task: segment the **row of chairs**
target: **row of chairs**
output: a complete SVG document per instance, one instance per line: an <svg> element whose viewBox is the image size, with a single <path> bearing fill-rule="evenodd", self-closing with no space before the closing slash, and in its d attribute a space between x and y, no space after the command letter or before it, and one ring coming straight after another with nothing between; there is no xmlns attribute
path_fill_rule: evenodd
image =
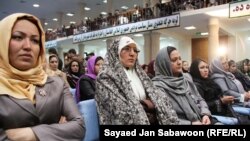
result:
<svg viewBox="0 0 250 141"><path fill-rule="evenodd" d="M84 138L83 141L98 141L99 139L99 121L97 112L96 101L93 99L89 100L87 100L79 102L77 105L82 116L84 118L86 130L86 133ZM238 119L237 118L221 116L217 115L211 115L214 117L219 121L224 124L227 125L235 125L239 123ZM237 113L248 116L250 115L250 111L247 108L235 106L233 108ZM75 89L70 89L71 95L72 93L74 100L75 98Z"/></svg>

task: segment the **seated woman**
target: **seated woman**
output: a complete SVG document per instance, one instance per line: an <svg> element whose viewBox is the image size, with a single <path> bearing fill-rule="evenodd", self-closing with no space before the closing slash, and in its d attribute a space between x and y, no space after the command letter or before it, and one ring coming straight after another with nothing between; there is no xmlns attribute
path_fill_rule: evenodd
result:
<svg viewBox="0 0 250 141"><path fill-rule="evenodd" d="M0 44L1 48L0 55L0 104L1 102L0 111L0 140L26 141L63 140L82 140L85 133L85 129L83 120L65 82L58 77L48 77L43 69L43 64L45 61L45 38L42 26L37 18L29 14L21 13L15 13L1 20L0 25ZM67 121L66 123L59 124L61 116L65 116Z"/></svg>
<svg viewBox="0 0 250 141"><path fill-rule="evenodd" d="M58 56L54 55L50 55L48 61L49 59L49 64L46 70L47 75L50 76L58 76L62 78L66 83L68 85L69 85L67 80L66 73L65 73L58 69L58 63L59 59L58 61Z"/></svg>
<svg viewBox="0 0 250 141"><path fill-rule="evenodd" d="M96 86L95 85L96 76L97 76L101 67L103 63L103 58L100 56L93 56L89 58L87 64L87 73L82 75L77 83L76 92L76 100L77 102L90 99L93 99L95 95Z"/></svg>
<svg viewBox="0 0 250 141"><path fill-rule="evenodd" d="M234 97L232 96L224 96L220 88L214 81L210 79L210 74L208 64L203 60L199 59L195 59L192 63L190 69L190 73L197 88L200 94L205 100L207 103L209 107L209 109L213 115L217 115L233 117L235 116L235 114L231 106L231 105L234 101Z"/></svg>
<svg viewBox="0 0 250 141"><path fill-rule="evenodd" d="M188 73L189 71L189 63L188 62L183 60L182 63L182 69L183 73Z"/></svg>
<svg viewBox="0 0 250 141"><path fill-rule="evenodd" d="M67 81L72 89L76 88L76 86L77 82L82 74L81 71L81 65L79 61L77 60L72 60L69 64L68 72L66 73Z"/></svg>
<svg viewBox="0 0 250 141"><path fill-rule="evenodd" d="M228 72L229 68L226 56L221 56L223 57L218 57L214 59L211 63L211 71L212 73L211 78L214 82L218 84L221 89L223 93L223 95L226 95L233 96L235 100L235 104L242 106L249 106L250 92L246 92L243 87L240 81L236 79L234 75L230 72L229 71Z"/></svg>
<svg viewBox="0 0 250 141"><path fill-rule="evenodd" d="M229 67L229 72L231 72L235 77L237 79L240 81L245 91L249 91L250 89L250 80L248 76L244 74L238 69L237 70L236 63L234 60L230 60L228 63Z"/></svg>
<svg viewBox="0 0 250 141"><path fill-rule="evenodd" d="M180 120L180 124L189 125L211 125L211 119L210 121L211 114L206 102L204 100L200 95L197 89L192 80L191 76L187 73L182 73L182 62L180 54L174 47L169 46L160 50L156 57L155 64L155 70L156 76L152 80L156 87L163 93L169 97L170 101Z"/></svg>
<svg viewBox="0 0 250 141"><path fill-rule="evenodd" d="M165 94L160 93L152 83L150 79L145 72L138 63L138 57L139 49L137 44L131 38L126 36L122 36L114 40L111 45L108 49L106 57L104 60L104 64L97 78L96 83L96 93L95 98L97 102L98 111L101 125L132 125L140 125L159 124L163 125L172 124L178 124L178 119L175 112L169 103L168 99Z"/></svg>

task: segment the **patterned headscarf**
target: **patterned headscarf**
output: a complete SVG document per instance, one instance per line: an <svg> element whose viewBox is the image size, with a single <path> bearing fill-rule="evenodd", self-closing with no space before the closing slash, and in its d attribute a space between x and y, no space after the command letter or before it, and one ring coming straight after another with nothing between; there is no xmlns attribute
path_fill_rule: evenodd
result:
<svg viewBox="0 0 250 141"><path fill-rule="evenodd" d="M124 68L119 59L118 49L121 37L114 40L111 45L108 49L106 56L104 60L104 64L100 72L97 77L96 82L96 93L95 98L97 102L99 115L100 119L100 124L120 124L125 125L132 124L141 125L150 124L146 114L140 102L136 97L133 91L128 78L125 72ZM156 109L156 114L159 124L177 124L178 122L176 114L169 103L168 98L163 94L159 92L153 84L150 79L145 72L140 66L137 60L133 69L137 74L141 81L147 95L151 100L154 104Z"/></svg>
<svg viewBox="0 0 250 141"><path fill-rule="evenodd" d="M35 93L35 88L38 84L40 86L44 85L47 79L47 75L45 73L43 69L43 64L45 61L45 46L44 48L45 38L44 33L41 25L39 20L35 17L33 15L22 13L17 13L9 16L5 18L0 21L0 45L1 49L0 54L0 95L8 95L15 98L20 99L28 99L34 103L35 101L34 97ZM40 31L41 31L40 52L37 62L36 66L26 71L22 71L17 69L10 65L9 60L9 43L11 38L12 30L18 18L22 18L20 17L30 17L37 21Z"/></svg>

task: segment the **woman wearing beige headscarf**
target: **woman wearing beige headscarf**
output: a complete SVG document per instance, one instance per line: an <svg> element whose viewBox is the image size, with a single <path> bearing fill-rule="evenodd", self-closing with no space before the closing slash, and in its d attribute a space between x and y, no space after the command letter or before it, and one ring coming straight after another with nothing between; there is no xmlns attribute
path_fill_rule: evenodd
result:
<svg viewBox="0 0 250 141"><path fill-rule="evenodd" d="M43 69L45 59L44 34L40 23L38 19L31 15L23 13L15 13L1 20L0 25L0 45L1 49L0 54L0 120L0 140L69 140L80 140L83 138L85 131L82 117L78 110L70 93L68 88L63 81L57 77L48 77ZM58 123L61 116L65 116L68 122L63 124Z"/></svg>

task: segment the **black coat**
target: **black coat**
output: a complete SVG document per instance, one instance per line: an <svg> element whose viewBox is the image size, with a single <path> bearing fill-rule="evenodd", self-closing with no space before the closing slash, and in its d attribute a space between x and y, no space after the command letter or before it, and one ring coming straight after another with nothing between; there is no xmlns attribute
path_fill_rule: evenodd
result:
<svg viewBox="0 0 250 141"><path fill-rule="evenodd" d="M93 99L95 95L95 91L96 89L95 84L95 80L85 75L84 75L82 76L81 76L79 84L80 86L79 85L80 89L80 101L91 99Z"/></svg>

